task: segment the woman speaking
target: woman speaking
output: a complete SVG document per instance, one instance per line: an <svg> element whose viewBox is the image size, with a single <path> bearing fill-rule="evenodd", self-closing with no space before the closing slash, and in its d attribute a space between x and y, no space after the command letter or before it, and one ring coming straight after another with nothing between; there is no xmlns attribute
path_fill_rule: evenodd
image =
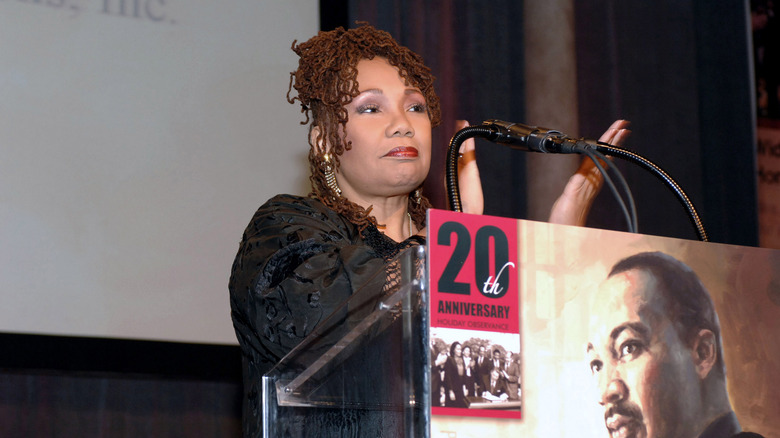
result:
<svg viewBox="0 0 780 438"><path fill-rule="evenodd" d="M244 358L244 436L261 436L261 379L264 374L389 260L405 248L424 243L426 211L431 206L420 188L429 171L431 156L431 129L440 123L439 100L433 89L434 78L419 56L396 42L389 34L364 24L356 29L324 32L292 48L299 57L298 69L292 73L288 101L299 104L309 126L309 161L312 192L309 196L275 195L257 210L244 232L230 278L231 315ZM582 224L601 182L595 170L586 163L570 180L550 217L557 223ZM483 202L472 142L465 142L460 150L465 156L459 172L463 212L481 215ZM343 424L317 425L332 429L317 431L314 436L397 436L389 425L376 424L375 429L355 431L348 418ZM626 122L617 121L601 139L617 145L627 136Z"/></svg>

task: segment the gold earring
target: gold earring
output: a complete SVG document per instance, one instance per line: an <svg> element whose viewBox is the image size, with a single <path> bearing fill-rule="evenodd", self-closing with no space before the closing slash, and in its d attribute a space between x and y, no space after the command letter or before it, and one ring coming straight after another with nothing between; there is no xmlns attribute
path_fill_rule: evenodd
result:
<svg viewBox="0 0 780 438"><path fill-rule="evenodd" d="M414 191L413 199L416 204L420 204L422 199L422 188L419 188Z"/></svg>
<svg viewBox="0 0 780 438"><path fill-rule="evenodd" d="M326 184L337 196L341 196L341 190L336 180L333 162L331 157L329 153L325 153L322 157L322 164L326 180Z"/></svg>

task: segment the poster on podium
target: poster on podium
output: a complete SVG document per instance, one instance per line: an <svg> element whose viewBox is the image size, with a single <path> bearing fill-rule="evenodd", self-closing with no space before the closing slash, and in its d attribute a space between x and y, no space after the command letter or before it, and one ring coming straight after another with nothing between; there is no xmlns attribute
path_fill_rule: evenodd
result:
<svg viewBox="0 0 780 438"><path fill-rule="evenodd" d="M431 438L483 438L487 436L625 437L698 436L731 436L739 429L780 438L780 345L780 251L535 222L432 210L428 219L431 380Z"/></svg>
<svg viewBox="0 0 780 438"><path fill-rule="evenodd" d="M485 216L463 215L447 212L435 212L429 216L429 228L437 230L435 236L429 236L429 270L431 277L438 279L430 283L431 357L431 402L433 415L448 415L472 417L522 418L520 386L520 315L517 280L517 229L515 220Z"/></svg>

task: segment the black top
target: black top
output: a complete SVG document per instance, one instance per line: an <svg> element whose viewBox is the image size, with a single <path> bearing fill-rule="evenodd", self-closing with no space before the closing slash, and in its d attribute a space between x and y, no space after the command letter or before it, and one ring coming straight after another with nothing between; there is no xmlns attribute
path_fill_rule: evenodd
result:
<svg viewBox="0 0 780 438"><path fill-rule="evenodd" d="M356 226L315 199L279 194L258 209L246 229L233 265L229 284L232 320L243 355L244 372L244 437L261 436L262 376L302 340L360 286L371 280L375 273L403 249L425 243L418 235L398 244L371 226L361 233ZM349 432L353 422L359 422L359 412L347 418L336 412L330 414L324 412L320 419L306 418L307 428L312 436L329 436L324 430L332 430L333 437ZM360 429L362 436L379 436L389 425L379 423L375 431Z"/></svg>

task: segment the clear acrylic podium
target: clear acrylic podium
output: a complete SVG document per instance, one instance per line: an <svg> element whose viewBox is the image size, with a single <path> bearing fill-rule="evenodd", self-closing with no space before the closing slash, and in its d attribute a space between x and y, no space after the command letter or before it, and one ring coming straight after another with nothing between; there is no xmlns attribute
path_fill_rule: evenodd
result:
<svg viewBox="0 0 780 438"><path fill-rule="evenodd" d="M301 343L263 377L263 411L264 437L382 436L393 437L427 437L430 433L430 377L429 320L425 255L425 247L420 246L407 249L376 273L369 282L359 289Z"/></svg>

